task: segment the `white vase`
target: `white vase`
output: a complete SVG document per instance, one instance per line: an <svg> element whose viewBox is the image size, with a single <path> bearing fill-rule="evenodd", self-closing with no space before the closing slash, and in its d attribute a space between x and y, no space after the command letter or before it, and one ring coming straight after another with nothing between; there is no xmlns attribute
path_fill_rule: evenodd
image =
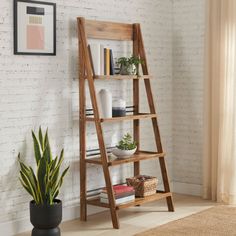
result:
<svg viewBox="0 0 236 236"><path fill-rule="evenodd" d="M112 95L110 91L106 89L101 89L98 94L98 103L99 107L100 115L102 118L111 118L112 116Z"/></svg>

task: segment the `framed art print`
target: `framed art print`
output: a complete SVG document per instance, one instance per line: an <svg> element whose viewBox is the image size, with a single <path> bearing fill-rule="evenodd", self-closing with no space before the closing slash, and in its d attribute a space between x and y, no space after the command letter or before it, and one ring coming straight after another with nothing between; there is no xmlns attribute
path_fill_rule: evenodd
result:
<svg viewBox="0 0 236 236"><path fill-rule="evenodd" d="M14 54L29 55L56 55L56 4L54 3L36 1L20 0L14 0Z"/></svg>

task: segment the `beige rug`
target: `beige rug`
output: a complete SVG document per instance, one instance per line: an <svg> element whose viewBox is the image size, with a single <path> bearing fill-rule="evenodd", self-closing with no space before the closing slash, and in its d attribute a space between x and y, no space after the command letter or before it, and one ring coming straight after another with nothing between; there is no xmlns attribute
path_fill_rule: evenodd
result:
<svg viewBox="0 0 236 236"><path fill-rule="evenodd" d="M236 236L236 207L221 206L217 206L196 214L180 219L152 229L142 233L137 234L136 236Z"/></svg>

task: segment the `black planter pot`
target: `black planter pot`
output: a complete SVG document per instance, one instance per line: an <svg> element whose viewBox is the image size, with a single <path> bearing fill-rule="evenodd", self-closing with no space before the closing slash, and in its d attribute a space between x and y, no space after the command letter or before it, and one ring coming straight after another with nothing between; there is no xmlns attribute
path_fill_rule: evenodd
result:
<svg viewBox="0 0 236 236"><path fill-rule="evenodd" d="M30 201L30 220L32 224L34 227L32 231L32 236L60 236L60 228L58 227L61 222L62 218L62 202L59 200L55 200L53 205L36 205L34 201Z"/></svg>

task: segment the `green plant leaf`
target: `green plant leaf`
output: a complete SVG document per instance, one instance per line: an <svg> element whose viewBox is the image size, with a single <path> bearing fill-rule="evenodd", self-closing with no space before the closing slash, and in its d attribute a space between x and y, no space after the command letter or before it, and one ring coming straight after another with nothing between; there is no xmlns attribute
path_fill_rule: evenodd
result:
<svg viewBox="0 0 236 236"><path fill-rule="evenodd" d="M53 198L54 199L56 199L59 193L59 189L54 193Z"/></svg>
<svg viewBox="0 0 236 236"><path fill-rule="evenodd" d="M51 177L51 183L53 187L58 181L59 174L60 168L60 166L58 166L52 174Z"/></svg>
<svg viewBox="0 0 236 236"><path fill-rule="evenodd" d="M55 186L57 184L59 175L60 168L64 158L64 150L62 149L59 160L58 161L56 164L55 168L52 170L51 175L51 182L52 186Z"/></svg>
<svg viewBox="0 0 236 236"><path fill-rule="evenodd" d="M33 194L29 187L26 185L22 179L23 178L19 178L19 179L21 183L21 184L29 194L33 197Z"/></svg>
<svg viewBox="0 0 236 236"><path fill-rule="evenodd" d="M19 161L21 170L30 171L30 168L26 166L23 162Z"/></svg>
<svg viewBox="0 0 236 236"><path fill-rule="evenodd" d="M45 178L46 172L46 160L45 158L41 158L41 160L39 162L37 176L38 181L39 185L39 190L40 190L43 202L47 201L46 200L46 190L45 192L46 188Z"/></svg>
<svg viewBox="0 0 236 236"><path fill-rule="evenodd" d="M40 196L38 190L38 182L34 172L31 166L30 169L31 177L31 181L33 184L34 190L38 203L40 200Z"/></svg>
<svg viewBox="0 0 236 236"><path fill-rule="evenodd" d="M58 167L59 169L64 159L64 149L62 149L60 155L59 159L55 167L53 172L55 172Z"/></svg>
<svg viewBox="0 0 236 236"><path fill-rule="evenodd" d="M31 167L27 167L25 164L20 161L21 171L26 176L30 182L33 189L33 190L36 200L38 200L37 189L37 181L32 168Z"/></svg>
<svg viewBox="0 0 236 236"><path fill-rule="evenodd" d="M39 128L39 140L41 147L42 152L44 149L44 143L42 131L41 126Z"/></svg>
<svg viewBox="0 0 236 236"><path fill-rule="evenodd" d="M63 182L64 176L65 176L69 169L69 167L67 167L63 172L60 178L59 183L59 189L61 187Z"/></svg>
<svg viewBox="0 0 236 236"><path fill-rule="evenodd" d="M51 189L50 188L48 193L49 195L49 201L50 205L53 205L54 203L54 199L53 194Z"/></svg>
<svg viewBox="0 0 236 236"><path fill-rule="evenodd" d="M48 130L47 130L45 135L44 142L44 154L47 159L47 161L49 164L52 160L52 157L50 145L48 135Z"/></svg>
<svg viewBox="0 0 236 236"><path fill-rule="evenodd" d="M39 143L36 137L34 132L32 130L32 134L34 146L35 158L37 164L37 166L41 158L41 154L40 147Z"/></svg>
<svg viewBox="0 0 236 236"><path fill-rule="evenodd" d="M20 175L22 180L27 187L30 191L33 197L33 198L37 203L37 198L34 191L32 184L28 177L24 172L20 171Z"/></svg>
<svg viewBox="0 0 236 236"><path fill-rule="evenodd" d="M57 184L55 188L53 193L54 199L56 198L59 193L59 190L63 183L64 176L65 176L69 169L69 165L63 172L60 178L60 179Z"/></svg>
<svg viewBox="0 0 236 236"><path fill-rule="evenodd" d="M53 173L51 172L55 169L56 163L57 165L58 156L56 156L56 158L51 162L50 169L50 173Z"/></svg>

